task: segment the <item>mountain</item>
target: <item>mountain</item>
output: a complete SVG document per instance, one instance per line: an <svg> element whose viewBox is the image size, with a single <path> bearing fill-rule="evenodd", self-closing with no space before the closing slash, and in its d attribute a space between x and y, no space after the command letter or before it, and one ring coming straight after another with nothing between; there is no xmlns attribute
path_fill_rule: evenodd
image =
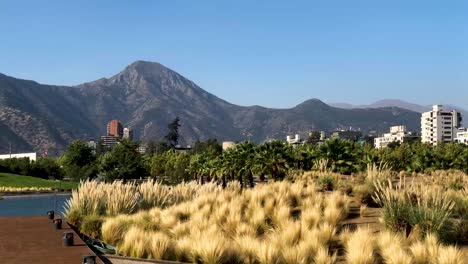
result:
<svg viewBox="0 0 468 264"><path fill-rule="evenodd" d="M11 141L14 152L25 151L47 151L51 154L59 154L65 149L67 144L74 139L96 139L105 132L107 122L115 118L134 129L135 138L143 140L161 138L167 133L166 125L178 115L181 120L181 143L190 144L198 139L202 140L214 137L221 141L226 140L237 141L247 139L258 141L275 138L282 139L288 134L298 134L306 135L310 130L359 129L364 132L373 131L383 132L388 130L389 126L404 124L414 131L419 129L419 113L396 107L344 109L330 106L317 99L310 99L290 109L274 109L258 106L241 106L229 103L205 91L188 79L158 63L138 61L128 66L121 72L109 78L104 78L72 87L45 85L31 81L0 75L0 152L6 152Z"/></svg>
<svg viewBox="0 0 468 264"><path fill-rule="evenodd" d="M368 105L354 105L346 103L331 103L332 106L345 109L362 108L370 108L391 107L397 107L409 110L420 113L432 110L432 105L420 105L412 103L397 99L385 99L381 100L375 102ZM468 111L460 107L452 105L443 105L449 109L454 109L460 112L462 116L468 118Z"/></svg>

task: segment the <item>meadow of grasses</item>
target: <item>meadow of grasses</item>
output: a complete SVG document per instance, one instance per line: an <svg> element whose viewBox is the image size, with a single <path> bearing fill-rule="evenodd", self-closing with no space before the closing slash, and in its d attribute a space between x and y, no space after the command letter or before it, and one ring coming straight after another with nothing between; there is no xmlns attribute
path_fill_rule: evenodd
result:
<svg viewBox="0 0 468 264"><path fill-rule="evenodd" d="M325 168L295 175L291 180L262 183L252 188L242 188L238 182L231 182L224 188L214 182L202 184L192 182L169 186L150 180L139 185L119 182L101 183L94 181L83 182L78 190L74 191L66 206L67 221L79 227L81 232L115 246L119 254L130 257L179 261L197 263L336 263L466 263L465 257L456 244L467 239L468 175L457 171L437 171L426 174L417 173L409 174L392 172L386 165L368 165L367 171L350 176L346 176L329 172ZM351 198L361 202L359 213L364 216L369 207L381 206L381 220L385 228L377 233L365 227L351 229L342 224L349 214Z"/></svg>

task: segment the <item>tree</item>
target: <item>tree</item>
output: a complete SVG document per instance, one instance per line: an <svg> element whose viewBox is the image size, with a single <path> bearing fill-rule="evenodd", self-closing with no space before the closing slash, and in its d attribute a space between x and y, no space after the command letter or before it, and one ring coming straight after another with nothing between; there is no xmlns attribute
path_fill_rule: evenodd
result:
<svg viewBox="0 0 468 264"><path fill-rule="evenodd" d="M155 153L163 153L168 151L172 149L170 145L169 146L166 142L162 141L158 141L160 142L157 142L155 150Z"/></svg>
<svg viewBox="0 0 468 264"><path fill-rule="evenodd" d="M320 140L321 135L319 131L314 131L310 133L308 139L307 138L306 144L310 144L311 145L316 146Z"/></svg>
<svg viewBox="0 0 468 264"><path fill-rule="evenodd" d="M255 166L255 157L256 153L255 146L252 142L247 141L237 145L236 146L233 153L234 155L234 162L233 164L237 174L238 179L242 187L244 178L248 180L250 187L254 187L253 175L253 171Z"/></svg>
<svg viewBox="0 0 468 264"><path fill-rule="evenodd" d="M318 155L318 150L317 146L306 144L295 147L293 150L294 167L295 169L304 170L311 170Z"/></svg>
<svg viewBox="0 0 468 264"><path fill-rule="evenodd" d="M32 176L38 177L46 179L51 179L62 180L64 175L64 173L62 169L55 158L52 158L49 157L45 158L40 158L35 162L33 166L34 168L34 172Z"/></svg>
<svg viewBox="0 0 468 264"><path fill-rule="evenodd" d="M147 176L147 172L142 158L137 149L137 145L127 140L123 140L118 144L109 152L105 154L102 158L100 165L100 172L104 174L106 180L111 180L120 179L125 180L130 179L134 179Z"/></svg>
<svg viewBox="0 0 468 264"><path fill-rule="evenodd" d="M146 144L145 154L149 156L154 156L152 155L157 152L156 151L157 146L155 141L153 140L149 140Z"/></svg>
<svg viewBox="0 0 468 264"><path fill-rule="evenodd" d="M263 144L259 147L256 158L257 159L256 163L257 171L261 173L261 177L263 181L264 175L268 175L272 179L276 180L283 179L286 175L290 163L292 159L291 155L292 153L291 147L279 141L274 141Z"/></svg>
<svg viewBox="0 0 468 264"><path fill-rule="evenodd" d="M355 143L351 141L337 138L333 138L328 140L323 144L319 147L320 153L320 158L327 159L330 165L330 168L332 171L341 173L348 174L355 171L361 167L358 158L361 154L361 147Z"/></svg>
<svg viewBox="0 0 468 264"><path fill-rule="evenodd" d="M178 141L180 136L178 130L181 125L180 124L180 120L178 116L172 121L172 122L168 124L168 127L169 131L165 138L167 141L170 147L173 149L178 145Z"/></svg>
<svg viewBox="0 0 468 264"><path fill-rule="evenodd" d="M218 156L222 153L222 147L215 138L212 138L205 141L201 141L197 140L194 145L192 149L192 152L197 153L207 153L213 157Z"/></svg>
<svg viewBox="0 0 468 264"><path fill-rule="evenodd" d="M67 150L63 158L63 167L67 176L76 179L80 179L91 178L95 176L97 171L95 166L96 158L93 152L93 149L83 142L79 140L76 140L69 145Z"/></svg>

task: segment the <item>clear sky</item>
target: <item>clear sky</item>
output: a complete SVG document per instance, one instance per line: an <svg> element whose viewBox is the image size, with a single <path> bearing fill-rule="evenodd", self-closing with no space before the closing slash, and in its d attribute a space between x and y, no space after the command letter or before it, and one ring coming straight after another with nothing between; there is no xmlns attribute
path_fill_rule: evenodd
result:
<svg viewBox="0 0 468 264"><path fill-rule="evenodd" d="M309 98L318 98L326 102L368 103L385 98L397 98L421 104L451 103L468 109L468 1L421 1L413 0L391 1L312 1L198 0L136 1L78 0L72 1L0 0L0 72L19 78L32 79L42 83L72 85L112 76L135 60L157 61L184 75L206 90L233 103L244 105L261 105L271 107L291 107Z"/></svg>

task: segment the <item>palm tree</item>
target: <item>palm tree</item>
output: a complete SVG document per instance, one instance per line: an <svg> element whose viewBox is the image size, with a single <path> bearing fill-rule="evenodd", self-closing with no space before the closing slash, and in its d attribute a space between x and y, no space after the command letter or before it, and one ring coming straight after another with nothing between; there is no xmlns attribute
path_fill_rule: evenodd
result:
<svg viewBox="0 0 468 264"><path fill-rule="evenodd" d="M254 186L253 175L253 171L255 159L255 145L251 142L246 141L237 145L234 149L230 150L230 161L228 165L234 170L233 172L239 182L243 187L244 180L248 180L250 188Z"/></svg>
<svg viewBox="0 0 468 264"><path fill-rule="evenodd" d="M256 169L260 174L262 179L266 175L268 175L275 180L284 178L288 168L290 167L289 164L292 160L292 151L290 147L282 142L278 141L274 141L263 144L259 148L256 157Z"/></svg>
<svg viewBox="0 0 468 264"><path fill-rule="evenodd" d="M335 172L346 173L350 173L356 170L359 166L357 157L361 156L360 155L360 148L354 143L350 141L336 138L332 138L321 145L319 149L321 158L327 159L331 167L331 170Z"/></svg>

